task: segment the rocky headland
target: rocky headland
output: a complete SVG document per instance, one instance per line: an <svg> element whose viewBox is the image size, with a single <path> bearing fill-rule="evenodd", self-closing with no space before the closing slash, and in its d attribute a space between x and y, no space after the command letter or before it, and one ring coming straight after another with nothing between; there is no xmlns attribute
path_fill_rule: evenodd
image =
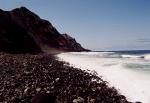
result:
<svg viewBox="0 0 150 103"><path fill-rule="evenodd" d="M24 7L20 7L22 8L17 8L13 10L9 11L0 10L0 51L2 51L10 53L39 53L44 52L48 53L54 51L87 51L87 49L84 49L80 44L76 42L76 40L67 34L62 34L57 31L57 30L49 21L42 19L37 15L26 8Z"/></svg>

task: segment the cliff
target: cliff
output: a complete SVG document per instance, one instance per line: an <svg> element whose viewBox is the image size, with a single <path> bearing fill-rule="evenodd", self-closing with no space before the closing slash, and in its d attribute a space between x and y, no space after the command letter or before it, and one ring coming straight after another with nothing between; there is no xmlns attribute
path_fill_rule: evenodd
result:
<svg viewBox="0 0 150 103"><path fill-rule="evenodd" d="M34 53L47 52L51 52L51 50L71 51L87 51L78 43L77 43L75 39L66 34L62 34L57 31L56 29L49 21L41 19L40 17L26 8L24 7L20 7L22 8L17 8L11 11L6 11L0 10L0 51L2 51L12 53Z"/></svg>

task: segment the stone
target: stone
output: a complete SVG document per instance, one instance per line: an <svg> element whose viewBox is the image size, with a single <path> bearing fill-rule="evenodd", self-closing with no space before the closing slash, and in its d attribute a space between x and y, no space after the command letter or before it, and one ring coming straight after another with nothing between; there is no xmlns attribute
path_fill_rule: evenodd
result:
<svg viewBox="0 0 150 103"><path fill-rule="evenodd" d="M55 80L56 82L59 81L59 78L56 78Z"/></svg>
<svg viewBox="0 0 150 103"><path fill-rule="evenodd" d="M41 91L41 88L36 88L37 93L38 92Z"/></svg>
<svg viewBox="0 0 150 103"><path fill-rule="evenodd" d="M77 97L79 98L73 100L73 103L83 103L84 101L85 100L81 97Z"/></svg>
<svg viewBox="0 0 150 103"><path fill-rule="evenodd" d="M24 90L24 94L26 94L29 89L28 87Z"/></svg>

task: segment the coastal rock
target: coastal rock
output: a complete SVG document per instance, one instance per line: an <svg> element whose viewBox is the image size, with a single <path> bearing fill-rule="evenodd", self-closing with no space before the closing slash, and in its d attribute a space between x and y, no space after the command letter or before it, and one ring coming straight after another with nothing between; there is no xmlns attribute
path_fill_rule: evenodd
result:
<svg viewBox="0 0 150 103"><path fill-rule="evenodd" d="M14 55L10 54L6 54L0 53L0 85L1 83L0 90L0 103L4 103L5 101L8 103L63 103L73 103L71 102L78 103L93 103L91 102L98 103L131 103L126 100L125 96L119 94L115 88L108 87L105 81L101 80L101 82L96 82L102 79L94 75L93 75L80 69L71 67L64 65L64 62L56 61L54 56L48 55L42 55L20 54ZM29 74L25 74L26 70L31 72ZM23 62L26 62L26 65L23 64ZM44 72L44 71L48 71L49 72ZM59 102L54 102L57 101Z"/></svg>
<svg viewBox="0 0 150 103"><path fill-rule="evenodd" d="M56 97L52 96L49 94L38 94L33 98L32 103L56 103L55 100L56 102Z"/></svg>
<svg viewBox="0 0 150 103"><path fill-rule="evenodd" d="M84 99L82 97L78 97L78 98L73 100L73 103L84 103Z"/></svg>
<svg viewBox="0 0 150 103"><path fill-rule="evenodd" d="M38 45L34 42L34 38L29 35L29 32L13 21L11 18L10 12L6 11L0 10L0 51L2 51L12 53L27 53L25 52L32 53L36 53L41 51Z"/></svg>
<svg viewBox="0 0 150 103"><path fill-rule="evenodd" d="M56 82L59 81L60 78L56 78L55 80Z"/></svg>
<svg viewBox="0 0 150 103"><path fill-rule="evenodd" d="M0 51L2 51L12 53L39 53L43 52L60 51L87 51L78 43L77 43L75 39L66 34L62 34L57 31L56 29L49 21L41 19L40 17L26 8L24 7L20 7L22 8L17 8L11 11L6 11L0 10Z"/></svg>
<svg viewBox="0 0 150 103"><path fill-rule="evenodd" d="M39 92L41 91L41 88L36 88L36 91Z"/></svg>
<svg viewBox="0 0 150 103"><path fill-rule="evenodd" d="M94 103L95 101L95 99L89 96L88 99L88 103Z"/></svg>

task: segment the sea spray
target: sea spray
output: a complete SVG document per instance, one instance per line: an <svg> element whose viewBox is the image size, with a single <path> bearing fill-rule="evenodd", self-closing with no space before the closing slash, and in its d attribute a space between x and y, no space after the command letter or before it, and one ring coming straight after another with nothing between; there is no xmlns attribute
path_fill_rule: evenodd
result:
<svg viewBox="0 0 150 103"><path fill-rule="evenodd" d="M126 96L128 100L135 102L136 101L141 101L144 103L150 103L150 93L148 90L150 89L149 84L150 86L150 60L148 59L150 56L148 53L136 53L132 52L126 53L128 52L123 53L119 52L75 52L71 53L67 53L59 54L58 57L62 59L76 67L78 67L84 70L88 70L87 69L91 71L93 70L97 72L99 76L102 76L103 80L104 80L108 81L110 86L114 86L118 89L120 93Z"/></svg>

